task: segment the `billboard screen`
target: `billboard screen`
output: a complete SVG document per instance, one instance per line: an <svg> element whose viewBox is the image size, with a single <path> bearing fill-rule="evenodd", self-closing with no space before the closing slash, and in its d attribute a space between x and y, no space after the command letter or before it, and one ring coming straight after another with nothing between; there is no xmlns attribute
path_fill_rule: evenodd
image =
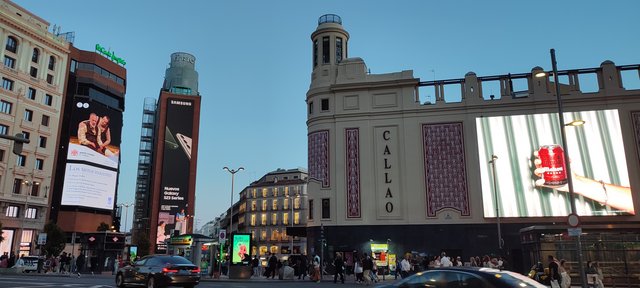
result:
<svg viewBox="0 0 640 288"><path fill-rule="evenodd" d="M251 234L237 233L239 234L233 234L232 241L232 264L248 264L251 259L249 254L251 250L250 243L251 238Z"/></svg>
<svg viewBox="0 0 640 288"><path fill-rule="evenodd" d="M577 213L584 216L635 215L619 116L617 110L600 110L564 113L564 118L567 123L577 119L586 121L582 126L569 126L565 128L568 147L561 147L561 133L557 113L543 114L484 117L476 119L484 215L486 217L496 217L496 201L499 208L499 217L524 217L567 216L571 211L567 181L566 165L570 165L574 189L574 197ZM568 159L563 159L563 151L568 148Z"/></svg>
<svg viewBox="0 0 640 288"><path fill-rule="evenodd" d="M114 208L114 197L116 192L117 172L84 164L68 163L65 170L64 183L62 195L61 205L91 207L91 208L111 210Z"/></svg>
<svg viewBox="0 0 640 288"><path fill-rule="evenodd" d="M166 122L164 140L162 171L158 217L156 244L161 244L171 235L186 234L189 215L186 215L189 193L189 184L191 153L193 130L194 102L191 100L168 98L166 105ZM164 250L165 246L157 245L157 251Z"/></svg>
<svg viewBox="0 0 640 288"><path fill-rule="evenodd" d="M118 170L122 127L122 113L107 107L94 101L90 102L84 99L76 99L73 107L70 123L70 136L68 149L67 160L72 161L83 161L104 166Z"/></svg>

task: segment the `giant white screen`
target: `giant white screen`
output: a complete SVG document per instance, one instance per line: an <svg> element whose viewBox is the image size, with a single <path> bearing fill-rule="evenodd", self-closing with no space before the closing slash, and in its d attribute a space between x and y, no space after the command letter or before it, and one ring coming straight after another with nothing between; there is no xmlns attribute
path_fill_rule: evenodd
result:
<svg viewBox="0 0 640 288"><path fill-rule="evenodd" d="M112 210L114 206L114 197L116 189L117 176L117 172L82 164L67 163L61 205L90 207L100 209Z"/></svg>

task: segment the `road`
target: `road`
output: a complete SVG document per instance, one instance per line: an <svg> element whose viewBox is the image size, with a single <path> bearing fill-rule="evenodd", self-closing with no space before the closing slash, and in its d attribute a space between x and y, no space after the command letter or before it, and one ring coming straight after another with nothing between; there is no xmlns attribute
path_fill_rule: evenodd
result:
<svg viewBox="0 0 640 288"><path fill-rule="evenodd" d="M0 275L0 288L51 288L60 287L83 288L115 288L114 277L110 275L83 275L79 278L75 277L51 275L31 274L26 274L22 275ZM202 282L197 288L214 287L244 288L259 287L319 287L323 286L342 287L375 287L374 285L370 286L359 285L354 282L352 277L349 278L346 284L335 284L327 276L324 282L318 284L308 281L257 280L235 281L219 281L215 282L208 280Z"/></svg>

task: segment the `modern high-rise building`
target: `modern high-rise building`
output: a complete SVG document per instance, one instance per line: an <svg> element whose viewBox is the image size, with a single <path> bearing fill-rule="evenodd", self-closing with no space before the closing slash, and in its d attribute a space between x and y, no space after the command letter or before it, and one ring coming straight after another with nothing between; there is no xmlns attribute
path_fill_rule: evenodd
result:
<svg viewBox="0 0 640 288"><path fill-rule="evenodd" d="M263 257L271 253L281 256L306 253L307 248L306 233L306 225L308 216L307 197L307 187L308 175L306 170L297 168L295 169L278 169L268 173L258 180L252 183L241 191L238 203L238 211L234 215L234 226L229 230L235 232L250 233L253 243L251 254Z"/></svg>
<svg viewBox="0 0 640 288"><path fill-rule="evenodd" d="M17 253L27 255L36 253L36 241L47 220L52 194L52 186L55 169L57 140L60 129L64 129L59 125L64 103L64 94L70 44L63 39L49 32L51 24L10 1L0 0L0 57L3 61L0 76L2 83L0 91L0 134L13 136L19 134L30 140L30 144L25 144L20 155L12 154L13 141L0 138L0 219L4 241L0 242L0 255L4 253Z"/></svg>
<svg viewBox="0 0 640 288"><path fill-rule="evenodd" d="M522 271L549 254L566 259L573 265L577 265L576 242L568 233L582 235L585 259L606 259L607 263L621 267L625 252L615 247L632 247L636 254L640 223L640 178L632 176L640 174L640 90L631 88L638 80L639 65L616 66L612 61L604 61L599 67L558 71L559 83L547 74L540 78L535 76L544 70L537 66L529 72L480 77L471 71L461 78L423 82L411 70L382 74L370 74L363 58L347 58L349 36L338 15L323 15L311 37L311 84L306 96L308 116L309 219L308 224L309 253L325 253L361 251L397 255L414 251L424 255L436 255L443 251L467 259L475 255L503 254L515 271ZM562 99L565 122L584 119L584 126L566 127L567 143L563 148L558 112L558 99ZM581 223L567 223L572 207L566 182L572 175L576 210ZM568 151L569 159L560 159L562 148ZM574 173L565 173L568 164ZM555 94L559 84L560 98ZM426 94L434 95L426 102Z"/></svg>
<svg viewBox="0 0 640 288"><path fill-rule="evenodd" d="M165 78L155 110L155 117L151 116L153 106L151 102L145 102L145 114L149 121L143 121L143 132L153 139L151 151L146 151L141 157L150 157L150 163L140 160L139 171L144 171L145 167L149 167L149 181L139 179L136 200L134 224L136 228L135 233L147 233L152 244L151 253L163 253L168 251L167 241L173 236L192 233L195 198L196 173L198 150L200 103L201 99L198 89L198 74L195 69L195 57L189 53L177 52L171 55L171 60L165 74ZM147 145L152 142L143 134L142 145ZM148 185L148 194L144 195L144 188L139 185Z"/></svg>
<svg viewBox="0 0 640 288"><path fill-rule="evenodd" d="M152 164L151 160L153 159L154 151L154 143L156 111L156 98L144 98L142 123L138 162L138 171L136 181L136 188L134 208L132 235L142 233L149 236L149 218L151 206L150 195L150 191Z"/></svg>

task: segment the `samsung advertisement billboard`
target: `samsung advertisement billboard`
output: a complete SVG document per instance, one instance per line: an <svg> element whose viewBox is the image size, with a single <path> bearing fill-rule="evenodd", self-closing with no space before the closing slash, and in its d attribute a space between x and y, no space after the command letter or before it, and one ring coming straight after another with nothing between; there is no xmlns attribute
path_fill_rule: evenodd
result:
<svg viewBox="0 0 640 288"><path fill-rule="evenodd" d="M156 241L157 252L166 250L165 241L172 235L181 235L187 233L188 217L186 213L189 200L189 183L191 160L193 128L194 101L182 99L168 98L166 105L166 126L160 129L165 129L162 170Z"/></svg>
<svg viewBox="0 0 640 288"><path fill-rule="evenodd" d="M99 103L85 99L75 99L70 121L70 131L61 205L72 206L80 206L108 210L113 210L119 164L122 124L122 113Z"/></svg>
<svg viewBox="0 0 640 288"><path fill-rule="evenodd" d="M574 197L577 213L583 216L635 215L619 116L618 110L597 110L565 113L564 118L567 123L576 120L586 121L580 126L566 126L567 147L563 147L557 113L486 117L476 118L484 214L485 217L496 217L496 198L501 217L532 217L565 216L571 212L567 181L568 177L572 177L574 189ZM571 165L571 176L566 169L567 165ZM568 153L568 159L563 158L565 149ZM495 177L493 171L495 165Z"/></svg>

